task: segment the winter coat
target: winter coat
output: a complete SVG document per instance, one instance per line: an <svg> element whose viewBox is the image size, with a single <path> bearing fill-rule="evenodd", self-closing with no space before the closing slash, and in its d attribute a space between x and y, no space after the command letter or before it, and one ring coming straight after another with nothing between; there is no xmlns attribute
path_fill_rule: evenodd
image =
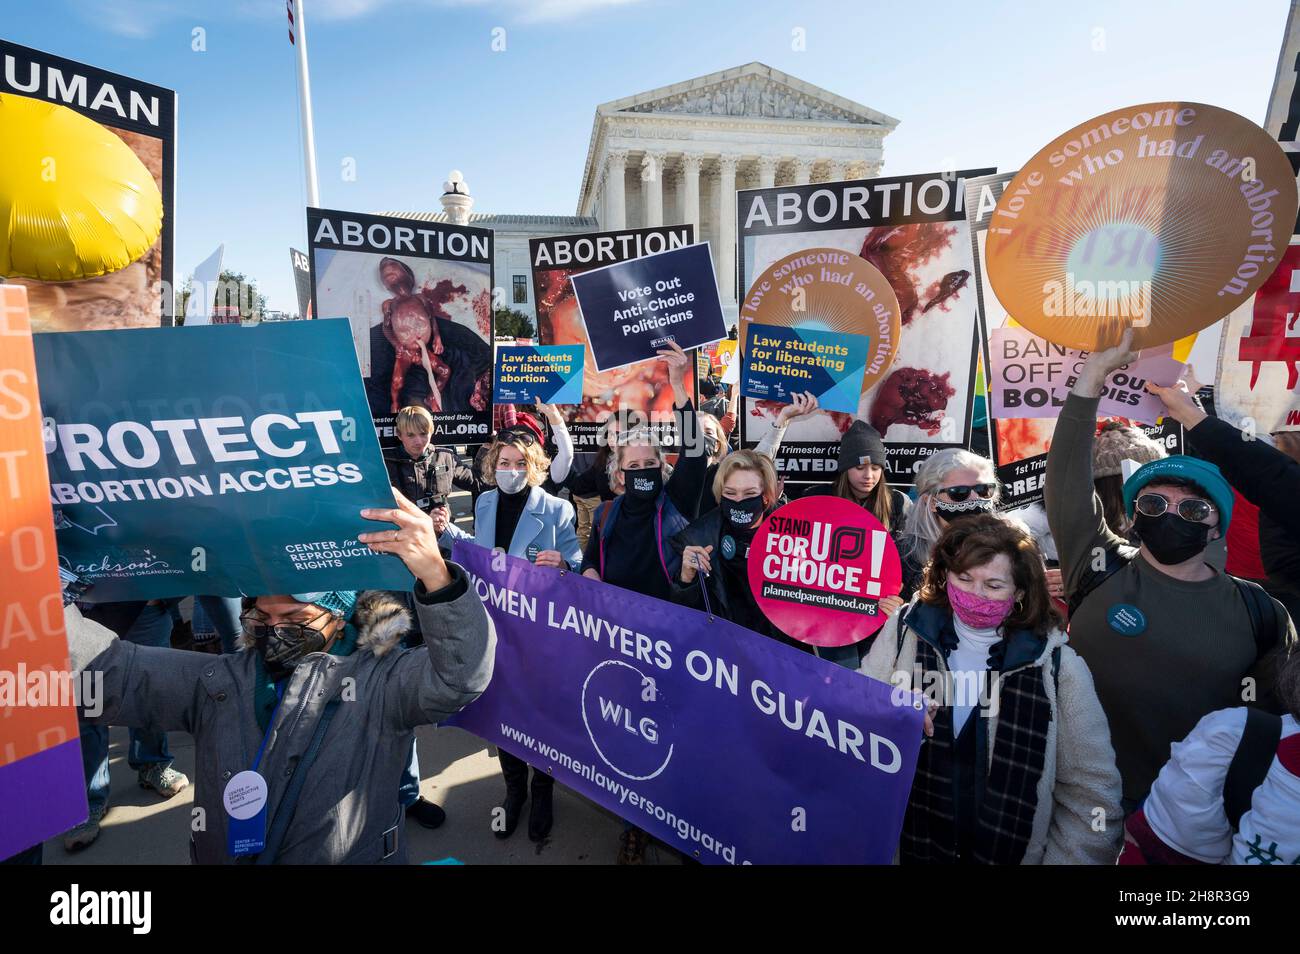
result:
<svg viewBox="0 0 1300 954"><path fill-rule="evenodd" d="M425 645L405 650L399 646L412 621L395 595L375 592L362 593L352 620L359 637L350 656L310 653L292 669L258 769L268 784L268 831L277 805L329 702L341 699L310 771L276 861L288 864L405 863L404 814L397 796L416 726L440 722L480 696L492 676L496 638L494 628L462 568L449 563L452 583L431 595L417 583L414 603ZM202 864L235 864L227 849L227 819L222 796L228 780L253 766L263 736L255 715L254 696L263 669L255 648L221 656L131 644L83 617L74 605L65 611L72 669L103 673L102 712L91 723L191 733L195 741L195 822L190 857Z"/></svg>
<svg viewBox="0 0 1300 954"><path fill-rule="evenodd" d="M534 561L539 551L557 550L570 568L576 570L582 562L582 549L576 534L574 509L570 503L535 486L530 488L528 499L514 529L508 554ZM480 496L475 506L475 531L472 536L450 520L439 542L441 546L451 547L457 539L470 541L489 549L495 546L497 504L499 490L492 488Z"/></svg>
<svg viewBox="0 0 1300 954"><path fill-rule="evenodd" d="M1067 634L1055 629L1048 633L1040 652L1017 665L1011 658L1004 673L990 673L990 712L987 751L992 759L998 732L1015 732L1016 727L1000 724L996 702L1004 676L1027 665L1043 669L1044 683L1052 715L1047 737L1043 771L1038 780L1032 830L1021 864L1115 864L1123 838L1123 817L1120 802L1120 781L1106 717L1100 705L1086 664L1067 644ZM945 669L937 634L929 623L933 613L912 613L918 606L931 609L915 600L888 619L861 665L859 672L886 683L896 683L894 673L906 673L910 686L920 638L934 646ZM1052 677L1052 655L1060 648L1058 673Z"/></svg>

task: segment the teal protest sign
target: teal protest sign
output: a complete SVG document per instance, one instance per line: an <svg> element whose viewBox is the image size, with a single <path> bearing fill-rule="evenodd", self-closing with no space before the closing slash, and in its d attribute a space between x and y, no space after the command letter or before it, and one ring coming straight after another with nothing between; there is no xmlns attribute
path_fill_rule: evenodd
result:
<svg viewBox="0 0 1300 954"><path fill-rule="evenodd" d="M741 395L746 397L789 403L792 393L812 392L823 410L856 414L860 404L863 378L870 346L870 335L787 327L746 322Z"/></svg>
<svg viewBox="0 0 1300 954"><path fill-rule="evenodd" d="M362 507L392 506L393 499L360 376L348 322L337 319L259 325L145 329L36 335L34 341L60 564L93 581L89 597L98 602L204 594L233 596L346 589L406 589L413 580L397 558L378 554L356 541L357 534L387 526L360 518Z"/></svg>
<svg viewBox="0 0 1300 954"><path fill-rule="evenodd" d="M560 404L581 404L585 347L580 345L530 346L526 345L497 345L494 372L494 404L531 404L536 402Z"/></svg>

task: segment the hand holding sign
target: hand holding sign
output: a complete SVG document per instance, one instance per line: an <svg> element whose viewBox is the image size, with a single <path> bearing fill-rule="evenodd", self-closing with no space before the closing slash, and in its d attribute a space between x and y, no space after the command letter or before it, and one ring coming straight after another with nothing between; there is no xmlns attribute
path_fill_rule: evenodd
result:
<svg viewBox="0 0 1300 954"><path fill-rule="evenodd" d="M1148 382L1147 390L1158 397L1165 406L1169 416L1175 419L1186 428L1193 428L1208 416L1195 402L1186 380L1182 380L1164 388L1152 382Z"/></svg>
<svg viewBox="0 0 1300 954"><path fill-rule="evenodd" d="M683 552L681 574L682 582L688 584L694 582L698 571L702 571L706 577L712 572L710 555L713 548L711 544L703 547L693 545L685 547Z"/></svg>
<svg viewBox="0 0 1300 954"><path fill-rule="evenodd" d="M816 412L819 408L818 398L810 392L791 392L791 404L783 408L778 416L777 427L783 427L796 420L804 418Z"/></svg>
<svg viewBox="0 0 1300 954"><path fill-rule="evenodd" d="M1123 365L1135 361L1139 355L1132 348L1134 333L1133 327L1125 328L1119 344L1103 350L1091 352L1085 362L1073 390L1077 394L1083 397L1100 397L1107 377L1113 371Z"/></svg>
<svg viewBox="0 0 1300 954"><path fill-rule="evenodd" d="M667 366L669 380L673 390L675 405L682 408L689 400L684 383L685 372L690 362L690 358L682 348L674 341L669 341L666 348L658 350L656 358Z"/></svg>
<svg viewBox="0 0 1300 954"><path fill-rule="evenodd" d="M421 511L397 489L392 489L398 507L390 509L362 509L361 516L370 520L394 523L398 528L359 534L358 540L377 552L393 554L399 557L413 576L423 584L427 592L432 593L447 586L452 580L438 546L438 536L432 518Z"/></svg>

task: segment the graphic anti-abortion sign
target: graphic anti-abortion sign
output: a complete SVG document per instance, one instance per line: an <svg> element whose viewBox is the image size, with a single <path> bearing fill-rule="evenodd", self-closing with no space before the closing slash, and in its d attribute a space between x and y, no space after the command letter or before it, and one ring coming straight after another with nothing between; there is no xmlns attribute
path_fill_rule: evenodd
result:
<svg viewBox="0 0 1300 954"><path fill-rule="evenodd" d="M607 371L650 359L673 341L685 351L717 342L728 336L708 243L646 256L588 271L570 278L598 371Z"/></svg>
<svg viewBox="0 0 1300 954"><path fill-rule="evenodd" d="M1024 165L1004 191L988 226L988 282L1014 319L1045 339L1083 351L1114 345L1127 325L1135 327L1134 346L1141 349L1171 342L1210 326L1250 297L1273 272L1297 215L1296 174L1276 141L1256 125L1230 111L1200 103L1166 102L1131 106L1091 119L1056 138Z"/></svg>
<svg viewBox="0 0 1300 954"><path fill-rule="evenodd" d="M545 345L584 345L583 401L562 408L576 450L595 451L603 437L605 420L612 412L633 413L646 417L664 444L676 444L673 396L665 363L651 359L608 371L597 371L570 278L574 275L618 262L689 246L695 241L692 225L559 236L529 240L539 342ZM695 394L695 368L688 367L684 383L689 394Z"/></svg>
<svg viewBox="0 0 1300 954"><path fill-rule="evenodd" d="M309 208L307 212L312 278L312 305L318 317L348 317L373 419L383 447L396 447L394 416L403 406L425 406L434 416L434 441L471 444L486 441L491 429L493 342L492 290L493 232L487 229L407 219Z"/></svg>
<svg viewBox="0 0 1300 954"><path fill-rule="evenodd" d="M65 628L52 513L50 505L26 289L18 285L0 284L0 456L7 464L0 472L0 495L4 500L4 523L0 537L0 604L5 607L0 642L0 823L0 860L80 824L87 816L86 791ZM82 692L82 702L93 708L93 692Z"/></svg>
<svg viewBox="0 0 1300 954"><path fill-rule="evenodd" d="M886 864L896 849L921 738L922 713L895 695L893 688L725 621L625 590L458 541L454 553L495 625L498 638L493 679L481 697L448 721L523 759L570 788L700 862L719 864Z"/></svg>
<svg viewBox="0 0 1300 954"><path fill-rule="evenodd" d="M985 354L985 367L989 369L988 391L991 452L1003 490L1001 505L1008 510L1042 501L1046 471L1046 456L1065 395L1057 386L1068 377L1080 352L1047 341L1015 323L984 279L987 227L1003 190L1017 173L967 179L967 209ZM1182 452L1182 428L1168 418L1161 425L1138 425L1153 439L1163 444L1171 454Z"/></svg>
<svg viewBox="0 0 1300 954"><path fill-rule="evenodd" d="M973 267L964 211L964 178L991 173L992 169L742 190L737 195L737 226L741 287L750 289L759 275L793 253L830 246L866 260L885 277L898 303L901 327L892 364L880 383L868 384L861 415L885 436L887 481L910 486L921 463L943 447L969 447L978 341L976 297L969 285ZM836 473L838 444L854 418L846 413L821 411L790 424L774 463L788 481L829 482ZM747 399L741 417L743 446L754 447L773 428L782 407L780 402Z"/></svg>
<svg viewBox="0 0 1300 954"><path fill-rule="evenodd" d="M759 528L749 551L747 574L758 605L773 625L793 638L814 646L835 647L855 644L883 627L887 617L878 611L879 599L900 593L902 579L900 558L891 536L869 511L840 497L815 495L797 499L777 509Z"/></svg>
<svg viewBox="0 0 1300 954"><path fill-rule="evenodd" d="M536 402L563 404L581 403L584 356L584 348L580 346L519 346L497 345L494 372L494 404L530 404Z"/></svg>
<svg viewBox="0 0 1300 954"><path fill-rule="evenodd" d="M46 448L61 564L93 582L96 602L161 598L198 593L229 596L345 589L407 589L413 581L401 562L357 542L358 533L390 526L362 519L360 509L395 505L362 389L346 321L320 321L39 335L35 339ZM201 368L222 368L221 374L195 373Z"/></svg>
<svg viewBox="0 0 1300 954"><path fill-rule="evenodd" d="M852 414L857 412L862 396L862 382L871 340L869 335L824 332L745 322L745 342L741 394L746 397L789 403L792 393L810 392L818 398L819 408Z"/></svg>

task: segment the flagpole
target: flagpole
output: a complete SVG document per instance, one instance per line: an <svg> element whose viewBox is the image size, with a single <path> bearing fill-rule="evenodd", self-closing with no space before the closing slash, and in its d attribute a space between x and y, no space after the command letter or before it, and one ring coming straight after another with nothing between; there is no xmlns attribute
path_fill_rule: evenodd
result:
<svg viewBox="0 0 1300 954"><path fill-rule="evenodd" d="M290 40L296 46L298 87L304 156L304 170L306 183L307 203L310 207L320 208L320 202L315 154L306 33L303 9L303 0L290 0Z"/></svg>

